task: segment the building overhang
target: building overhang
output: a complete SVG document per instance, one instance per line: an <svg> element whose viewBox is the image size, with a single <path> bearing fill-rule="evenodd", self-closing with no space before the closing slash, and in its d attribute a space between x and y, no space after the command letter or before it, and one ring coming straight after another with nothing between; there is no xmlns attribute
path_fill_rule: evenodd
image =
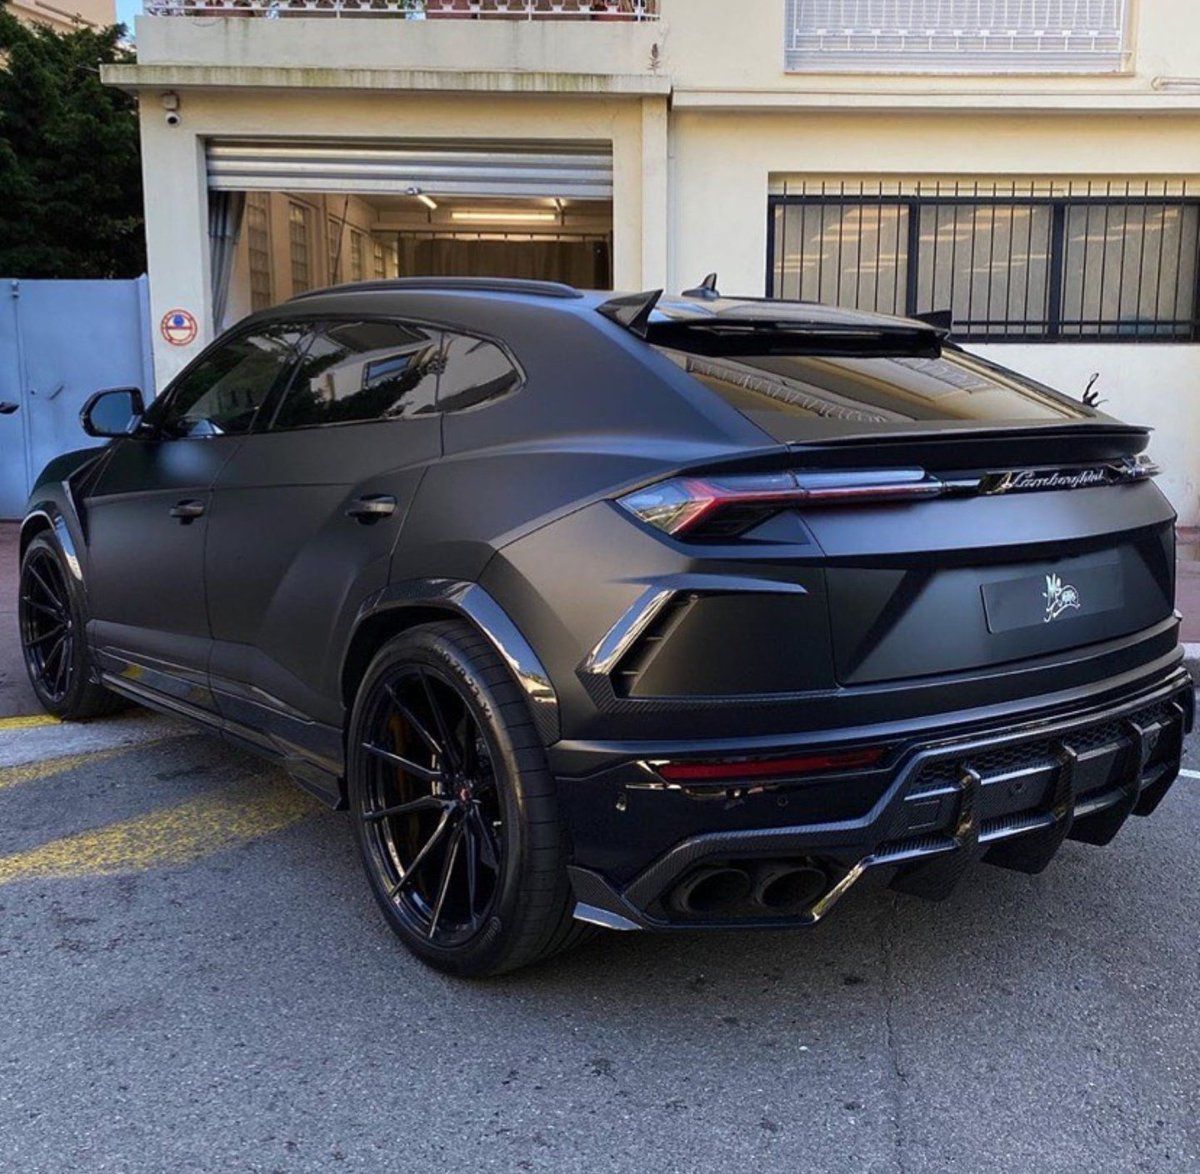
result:
<svg viewBox="0 0 1200 1174"><path fill-rule="evenodd" d="M563 97L641 97L668 96L671 92L670 78L657 74L620 74L422 69L334 68L168 64L111 64L100 67L103 83L135 93L142 90L370 91L393 91L435 93L551 94Z"/></svg>
<svg viewBox="0 0 1200 1174"><path fill-rule="evenodd" d="M957 115L1004 115L1057 114L1077 116L1156 115L1194 115L1200 112L1200 91L1171 93L1122 90L1054 90L988 89L971 90L962 85L936 90L897 87L891 91L873 84L869 90L837 87L804 90L788 89L753 90L707 89L675 85L671 91L673 109L755 113L943 113Z"/></svg>

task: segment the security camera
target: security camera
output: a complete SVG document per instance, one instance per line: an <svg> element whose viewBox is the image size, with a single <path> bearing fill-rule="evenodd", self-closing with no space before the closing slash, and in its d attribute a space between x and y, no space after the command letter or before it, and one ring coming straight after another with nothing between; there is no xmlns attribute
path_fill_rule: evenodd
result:
<svg viewBox="0 0 1200 1174"><path fill-rule="evenodd" d="M176 126L180 124L181 118L179 111L180 103L178 94L169 90L161 95L161 104L165 112L165 121L168 126Z"/></svg>
<svg viewBox="0 0 1200 1174"><path fill-rule="evenodd" d="M173 127L179 125L181 121L181 115L176 111L172 110L167 112L165 116L166 125Z"/></svg>

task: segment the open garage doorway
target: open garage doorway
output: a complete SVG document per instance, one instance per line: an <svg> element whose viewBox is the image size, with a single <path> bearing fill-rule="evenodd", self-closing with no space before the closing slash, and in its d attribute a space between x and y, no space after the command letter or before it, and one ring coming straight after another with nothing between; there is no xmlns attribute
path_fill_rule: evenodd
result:
<svg viewBox="0 0 1200 1174"><path fill-rule="evenodd" d="M608 201L442 199L429 208L412 198L282 192L253 192L241 197L240 229L228 245L233 253L221 327L228 326L245 315L321 286L405 276L529 278L563 282L582 288L608 289L612 287L612 208ZM214 252L224 246L215 238Z"/></svg>
<svg viewBox="0 0 1200 1174"><path fill-rule="evenodd" d="M592 143L329 143L298 141L245 142L217 139L207 144L214 318L221 329L247 314L320 286L400 276L467 276L535 278L594 288L612 288L612 145Z"/></svg>

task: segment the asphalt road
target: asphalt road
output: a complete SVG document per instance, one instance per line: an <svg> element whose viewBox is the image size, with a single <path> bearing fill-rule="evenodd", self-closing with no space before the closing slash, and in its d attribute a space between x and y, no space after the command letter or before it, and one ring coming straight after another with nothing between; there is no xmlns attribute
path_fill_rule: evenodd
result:
<svg viewBox="0 0 1200 1174"><path fill-rule="evenodd" d="M164 720L137 714L83 728L12 724L0 729L0 1168L8 1170L424 1170L667 1171L1180 1170L1200 1168L1200 777L1182 780L1153 820L1133 820L1108 850L1068 843L1049 871L1036 879L981 866L948 902L934 905L884 892L854 893L815 931L783 935L605 936L541 969L474 986L438 976L411 960L385 929L360 875L345 817L323 811L259 761ZM1188 768L1200 771L1195 741Z"/></svg>

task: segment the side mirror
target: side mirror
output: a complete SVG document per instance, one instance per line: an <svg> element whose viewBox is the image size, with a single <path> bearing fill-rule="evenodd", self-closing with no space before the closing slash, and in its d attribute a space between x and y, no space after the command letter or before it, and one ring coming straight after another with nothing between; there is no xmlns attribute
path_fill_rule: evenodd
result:
<svg viewBox="0 0 1200 1174"><path fill-rule="evenodd" d="M119 388L99 391L87 400L80 414L80 421L85 434L99 438L111 438L127 436L133 431L144 412L144 401L139 388Z"/></svg>

